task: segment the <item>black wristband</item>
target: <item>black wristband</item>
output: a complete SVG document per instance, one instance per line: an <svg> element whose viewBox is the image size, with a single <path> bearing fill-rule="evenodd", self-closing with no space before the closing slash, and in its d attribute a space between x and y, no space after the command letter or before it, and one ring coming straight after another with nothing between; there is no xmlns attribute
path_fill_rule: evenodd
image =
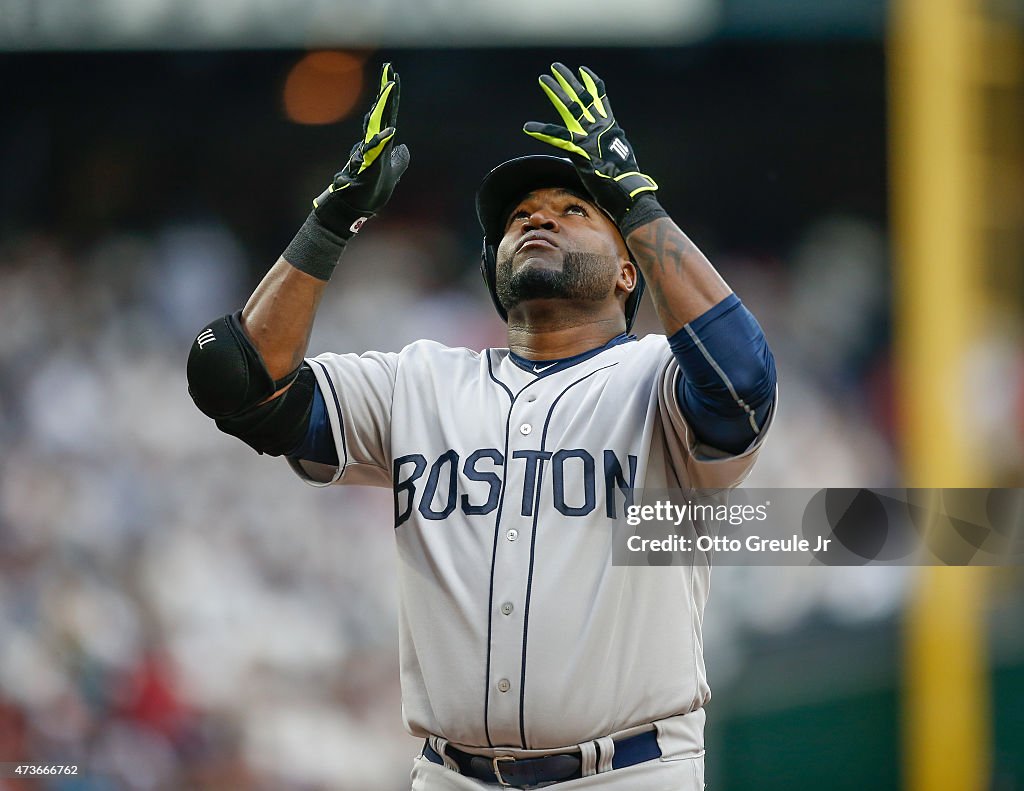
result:
<svg viewBox="0 0 1024 791"><path fill-rule="evenodd" d="M348 241L325 228L312 211L282 255L294 267L312 276L325 281L329 280Z"/></svg>
<svg viewBox="0 0 1024 791"><path fill-rule="evenodd" d="M619 224L619 230L625 240L631 232L642 226L662 217L667 217L668 213L662 208L653 193L646 193L637 198L630 209L624 216Z"/></svg>

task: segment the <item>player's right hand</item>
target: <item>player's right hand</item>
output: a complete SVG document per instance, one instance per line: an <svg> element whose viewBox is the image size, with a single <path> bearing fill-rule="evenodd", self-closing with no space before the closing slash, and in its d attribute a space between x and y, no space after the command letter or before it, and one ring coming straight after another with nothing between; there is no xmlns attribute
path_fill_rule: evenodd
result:
<svg viewBox="0 0 1024 791"><path fill-rule="evenodd" d="M399 76L389 63L385 63L382 70L377 96L363 123L363 137L352 149L347 163L324 192L313 201L314 214L324 227L346 240L357 232L365 220L372 216L386 204L409 163L409 152L405 144L394 146L400 88Z"/></svg>

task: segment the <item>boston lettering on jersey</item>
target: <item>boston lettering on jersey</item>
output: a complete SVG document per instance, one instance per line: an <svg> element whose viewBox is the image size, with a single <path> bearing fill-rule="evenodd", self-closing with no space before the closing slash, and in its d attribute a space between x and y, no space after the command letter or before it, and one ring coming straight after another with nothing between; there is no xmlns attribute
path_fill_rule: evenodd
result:
<svg viewBox="0 0 1024 791"><path fill-rule="evenodd" d="M498 508L505 465L503 454L495 448L476 449L464 457L451 448L430 462L421 454L409 454L393 459L395 528L409 519L415 509L426 520L444 520L458 508L468 516L489 514ZM604 449L601 461L603 490L598 492L597 461L589 451L577 448L553 451L519 450L512 453L509 465L521 465L522 492L505 492L506 507L519 502L522 516L532 516L538 486L549 479L553 507L564 516L588 516L598 507L599 496L603 495L605 514L610 519L617 518L616 500L621 498L623 507L632 505L638 457L628 454L625 468L614 451ZM576 496L567 496L568 490Z"/></svg>

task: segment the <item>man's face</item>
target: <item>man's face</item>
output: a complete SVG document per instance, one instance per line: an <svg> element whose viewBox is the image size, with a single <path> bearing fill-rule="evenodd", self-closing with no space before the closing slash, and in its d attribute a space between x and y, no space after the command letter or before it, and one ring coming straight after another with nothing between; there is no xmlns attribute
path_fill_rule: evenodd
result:
<svg viewBox="0 0 1024 791"><path fill-rule="evenodd" d="M499 299L506 311L511 311L524 302L536 299L566 299L578 302L597 302L614 298L622 267L628 256L623 239L609 218L591 202L572 192L559 188L542 188L527 194L512 209L507 219L505 234L497 249L496 272L496 288Z"/></svg>

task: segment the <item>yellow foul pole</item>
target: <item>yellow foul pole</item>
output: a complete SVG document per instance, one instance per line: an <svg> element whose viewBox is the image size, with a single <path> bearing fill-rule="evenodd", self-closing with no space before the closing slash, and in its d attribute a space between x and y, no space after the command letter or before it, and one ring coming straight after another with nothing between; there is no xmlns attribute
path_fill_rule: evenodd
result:
<svg viewBox="0 0 1024 791"><path fill-rule="evenodd" d="M981 94L975 83L982 67L980 0L892 0L888 40L891 212L896 269L895 344L904 457L908 485L922 487L965 487L985 485L984 474L971 442L966 395L966 357L975 329L984 254L983 221ZM907 612L904 646L903 748L905 787L911 791L981 791L989 786L988 690L986 685L983 616L983 568L919 568L918 582Z"/></svg>

